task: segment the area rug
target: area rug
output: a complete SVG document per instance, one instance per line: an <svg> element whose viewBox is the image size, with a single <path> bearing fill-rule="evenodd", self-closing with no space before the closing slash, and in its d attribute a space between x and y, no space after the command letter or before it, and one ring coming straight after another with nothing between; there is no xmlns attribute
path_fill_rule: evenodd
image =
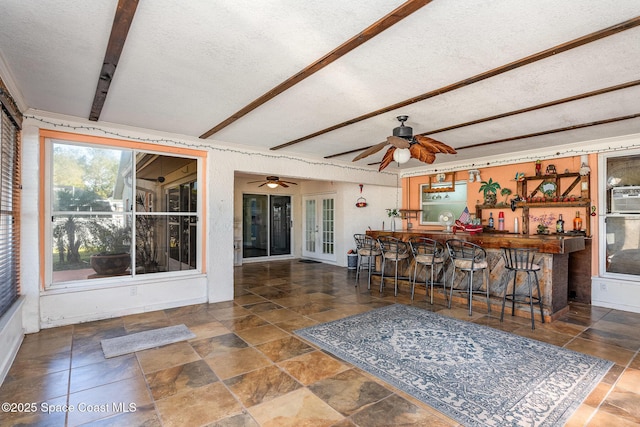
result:
<svg viewBox="0 0 640 427"><path fill-rule="evenodd" d="M492 328L451 318L406 305L392 305L383 308L294 331L300 336L342 359L378 377L422 401L466 426L562 426L612 366L611 362Z"/></svg>
<svg viewBox="0 0 640 427"><path fill-rule="evenodd" d="M105 358L110 358L134 352L157 347L197 337L183 324L173 326L150 330L109 339L102 339L101 344Z"/></svg>

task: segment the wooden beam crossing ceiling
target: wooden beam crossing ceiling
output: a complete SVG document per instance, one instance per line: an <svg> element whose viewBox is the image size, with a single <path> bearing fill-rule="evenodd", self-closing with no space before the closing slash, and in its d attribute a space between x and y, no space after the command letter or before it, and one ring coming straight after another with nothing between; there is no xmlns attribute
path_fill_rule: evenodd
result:
<svg viewBox="0 0 640 427"><path fill-rule="evenodd" d="M118 3L105 55L89 117L90 121L98 121L107 96L110 84L114 75L132 22L138 5L138 0L119 0Z"/></svg>
<svg viewBox="0 0 640 427"><path fill-rule="evenodd" d="M535 62L607 37L630 29L640 25L640 17L635 17L626 21L561 44L528 56L457 82L428 92L343 122L286 143L270 148L272 150L278 150L313 138L347 126L421 101L461 88Z"/></svg>
<svg viewBox="0 0 640 427"><path fill-rule="evenodd" d="M433 0L409 0L364 30L333 50L258 98L200 136L200 138L204 139L208 138L260 106L266 103L277 96L325 67L371 39L402 20L432 1Z"/></svg>
<svg viewBox="0 0 640 427"><path fill-rule="evenodd" d="M640 80L635 80L629 82L572 96L528 107L470 121L424 132L416 135L425 136L447 131L457 129L498 119L549 107L607 93L640 85ZM333 158L366 150L373 145L325 156L325 159Z"/></svg>

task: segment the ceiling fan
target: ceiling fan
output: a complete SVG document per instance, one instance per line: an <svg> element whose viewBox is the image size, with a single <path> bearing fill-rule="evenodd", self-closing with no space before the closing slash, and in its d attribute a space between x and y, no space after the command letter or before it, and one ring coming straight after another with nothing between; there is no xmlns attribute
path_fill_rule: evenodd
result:
<svg viewBox="0 0 640 427"><path fill-rule="evenodd" d="M252 181L247 183L249 184L261 182L263 183L257 187L261 187L265 185L266 185L270 188L276 188L279 186L286 188L290 186L287 184L298 185L296 184L298 183L281 180L276 176L267 176L265 181L260 180L258 181Z"/></svg>
<svg viewBox="0 0 640 427"><path fill-rule="evenodd" d="M386 145L391 145L383 157L378 171L380 171L387 167L393 160L403 163L407 161L412 157L429 164L434 163L437 153L457 154L456 150L449 146L441 142L422 135L413 136L411 127L405 126L404 122L408 119L408 115L401 115L396 118L402 125L393 129L393 133L384 142L371 146L353 159L354 162L382 150Z"/></svg>

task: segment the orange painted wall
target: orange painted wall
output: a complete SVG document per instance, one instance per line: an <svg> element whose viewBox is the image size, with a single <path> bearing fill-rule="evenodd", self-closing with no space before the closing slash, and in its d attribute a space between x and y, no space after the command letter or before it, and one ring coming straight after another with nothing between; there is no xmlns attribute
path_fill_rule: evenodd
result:
<svg viewBox="0 0 640 427"><path fill-rule="evenodd" d="M519 224L519 232L522 232L522 210L517 208L514 213L509 206L509 202L517 193L516 173L521 172L528 176L535 176L535 162L529 162L509 165L480 168L481 180L486 181L490 178L500 184L502 188L508 188L512 190L512 194L505 197L498 192L498 203L506 202L507 206L483 210L483 225L487 225L490 212L493 212L495 227L498 228L498 213L503 211L505 219L505 231L514 232L514 219L518 216ZM429 176L417 176L402 179L403 198L402 209L421 209L420 185L428 183ZM558 215L562 214L565 221L565 230L571 230L576 211L580 210L580 215L584 222L594 217L584 218L587 214L583 208L565 207L561 208L530 208L530 215L552 214L557 219ZM577 172L582 164L579 156L542 161L542 174L550 164L555 165L557 173L570 172ZM467 205L471 214L475 217L475 205L483 203L483 194L479 192L480 182L467 182ZM596 156L588 160L592 170L591 197L593 206L595 203L596 193L594 183ZM441 226L430 226L420 225L418 221L413 220L413 229L441 229ZM456 180L468 180L468 171L460 171L456 173ZM529 233L534 235L537 223L530 219ZM570 194L580 196L580 187L576 186ZM595 234L595 221L591 221L591 233ZM561 184L561 191L565 189L563 180ZM537 185L535 181L529 185ZM555 218L552 226L555 227Z"/></svg>
<svg viewBox="0 0 640 427"><path fill-rule="evenodd" d="M517 209L513 213L507 203L517 194L517 186L515 178L517 172L522 172L527 176L535 176L535 162L528 162L508 165L479 168L482 181L486 181L490 178L500 183L501 188L510 188L513 193L505 198L498 190L498 203L506 201L507 206L483 210L482 225L488 225L489 212L493 212L496 230L498 227L498 212L504 212L505 222L504 230L514 232L514 219L518 216L519 232L522 233L522 209ZM590 221L591 231L593 238L592 267L592 273L597 274L598 262L597 217L588 215L584 208L564 207L562 208L530 208L530 214L538 216L545 213L553 214L555 218L550 229L554 232L557 216L562 213L565 224L565 229L570 231L573 227L573 219L578 209L583 222L583 229L586 228L586 221ZM402 209L421 209L420 185L429 183L429 175L402 178ZM542 161L542 174L550 164L555 165L557 173L572 172L578 172L582 163L580 156L575 156ZM475 217L475 205L483 203L483 194L479 192L481 182L467 182L467 205L473 217ZM593 154L588 156L588 162L591 169L590 185L591 189L591 206L597 206L597 155ZM413 230L442 229L442 226L430 226L420 225L418 220L412 220ZM456 172L456 180L469 180L469 174L467 170ZM529 234L535 234L537 223L529 218ZM578 184L570 193L574 195L580 196L580 187ZM529 186L534 186L538 183L533 181ZM565 188L561 183L561 190L564 192ZM402 228L406 228L406 220Z"/></svg>

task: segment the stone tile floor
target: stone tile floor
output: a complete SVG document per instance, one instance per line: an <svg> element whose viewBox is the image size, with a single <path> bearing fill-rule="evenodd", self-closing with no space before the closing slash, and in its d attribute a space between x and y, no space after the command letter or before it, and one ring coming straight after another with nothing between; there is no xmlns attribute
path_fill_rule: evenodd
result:
<svg viewBox="0 0 640 427"><path fill-rule="evenodd" d="M536 320L536 329L531 331L529 319L507 316L502 324L497 313L487 316L480 305L469 318L466 307L426 303L424 291L412 302L405 287L396 298L390 285L380 295L375 277L371 292L367 290L366 277L358 288L354 286L355 271L329 265L301 263L294 260L246 264L235 269L235 299L231 302L196 305L49 329L26 336L15 362L0 389L0 402L35 403L36 412L0 413L0 425L95 426L367 426L456 426L455 421L362 371L311 346L291 333L295 329L348 316L393 303L411 304L447 315L497 328L614 361L615 366L573 415L567 426L640 426L640 315L573 303L567 316L545 325ZM102 339L183 322L198 336L191 340L105 360L99 343Z"/></svg>

